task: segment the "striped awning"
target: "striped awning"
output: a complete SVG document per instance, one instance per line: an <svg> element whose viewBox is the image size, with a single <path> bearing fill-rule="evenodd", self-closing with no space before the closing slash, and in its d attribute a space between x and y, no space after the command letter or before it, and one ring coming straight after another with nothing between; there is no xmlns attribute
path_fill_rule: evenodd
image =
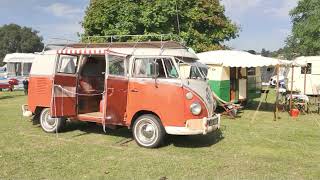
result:
<svg viewBox="0 0 320 180"><path fill-rule="evenodd" d="M106 53L107 49L108 48L88 48L90 49L84 48L71 48L67 49L62 49L57 51L58 54L73 55L104 55Z"/></svg>

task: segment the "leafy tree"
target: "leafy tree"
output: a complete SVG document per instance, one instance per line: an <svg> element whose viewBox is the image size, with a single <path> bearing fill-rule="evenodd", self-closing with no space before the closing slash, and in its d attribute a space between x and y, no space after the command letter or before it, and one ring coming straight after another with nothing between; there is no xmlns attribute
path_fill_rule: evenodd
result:
<svg viewBox="0 0 320 180"><path fill-rule="evenodd" d="M220 0L152 0L91 0L90 4L86 11L86 14L82 23L85 31L83 37L90 36L122 35L129 34L133 35L168 34L179 34L184 41L196 51L203 51L224 48L221 44L225 41L238 37L238 27L234 24L225 15L225 9L220 4ZM177 20L178 16L179 24Z"/></svg>
<svg viewBox="0 0 320 180"><path fill-rule="evenodd" d="M37 51L41 51L43 47L42 39L43 38L38 36L38 31L32 30L31 28L25 27L20 27L19 25L13 24L8 24L10 25L5 25L1 27L0 28L0 64L1 64L6 54L11 53L19 52L24 53L32 53Z"/></svg>
<svg viewBox="0 0 320 180"><path fill-rule="evenodd" d="M254 50L247 50L247 52L251 54L256 55L258 53Z"/></svg>
<svg viewBox="0 0 320 180"><path fill-rule="evenodd" d="M320 55L320 23L319 19L320 15L320 0L300 0L297 7L294 8L290 13L293 24L292 33L286 40L286 45L285 50L290 51L292 57L297 56L306 55L304 56L316 55Z"/></svg>
<svg viewBox="0 0 320 180"><path fill-rule="evenodd" d="M263 48L261 51L261 56L267 57L271 57L272 55L273 54L269 51Z"/></svg>

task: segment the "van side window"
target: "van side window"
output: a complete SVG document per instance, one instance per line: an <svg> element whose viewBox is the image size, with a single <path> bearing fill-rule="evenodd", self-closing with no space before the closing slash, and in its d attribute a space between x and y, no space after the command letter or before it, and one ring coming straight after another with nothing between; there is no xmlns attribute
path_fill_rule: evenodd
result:
<svg viewBox="0 0 320 180"><path fill-rule="evenodd" d="M178 73L176 68L173 63L171 59L163 59L164 64L165 66L167 77L168 78L178 78Z"/></svg>
<svg viewBox="0 0 320 180"><path fill-rule="evenodd" d="M135 59L134 67L134 71L133 73L134 77L140 77L145 78L149 77L150 78L154 77L154 67L156 64L159 68L159 73L158 78L176 78L178 77L178 73L171 59L167 58L156 58L158 59L152 58L137 58L139 59Z"/></svg>
<svg viewBox="0 0 320 180"><path fill-rule="evenodd" d="M75 56L73 56L61 55L59 59L57 71L59 73L74 74L76 73L78 58Z"/></svg>
<svg viewBox="0 0 320 180"><path fill-rule="evenodd" d="M124 76L126 75L125 66L125 59L126 61L125 57L120 57L112 56L112 58L110 58L109 63L109 74L111 75Z"/></svg>
<svg viewBox="0 0 320 180"><path fill-rule="evenodd" d="M134 67L134 71L133 73L134 77L139 77L144 78L153 77L154 75L154 66L155 60L152 58L137 58L139 59L135 59Z"/></svg>
<svg viewBox="0 0 320 180"><path fill-rule="evenodd" d="M301 74L312 74L312 63L307 63L307 66L303 67L301 67Z"/></svg>

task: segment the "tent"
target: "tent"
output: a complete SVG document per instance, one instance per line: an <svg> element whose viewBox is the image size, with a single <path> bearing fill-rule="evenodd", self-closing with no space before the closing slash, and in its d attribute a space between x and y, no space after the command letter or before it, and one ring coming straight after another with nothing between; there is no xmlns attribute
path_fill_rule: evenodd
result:
<svg viewBox="0 0 320 180"><path fill-rule="evenodd" d="M214 94L226 102L230 102L237 103L257 98L261 96L261 76L260 67L269 66L276 66L282 63L278 59L263 57L259 55L254 55L247 52L242 51L228 50L220 50L218 51L212 51L200 53L197 54L200 62L207 65L209 67L208 74L209 83Z"/></svg>

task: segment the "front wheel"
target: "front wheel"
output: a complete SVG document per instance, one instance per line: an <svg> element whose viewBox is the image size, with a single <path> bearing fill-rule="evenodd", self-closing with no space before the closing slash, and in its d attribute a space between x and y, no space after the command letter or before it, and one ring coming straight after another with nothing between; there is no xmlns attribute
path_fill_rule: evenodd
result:
<svg viewBox="0 0 320 180"><path fill-rule="evenodd" d="M161 144L163 140L165 135L165 131L158 117L155 116L150 114L146 114L148 115L143 115L138 118L134 123L133 128L133 134L134 138L138 145L147 148L153 148L157 147Z"/></svg>
<svg viewBox="0 0 320 180"><path fill-rule="evenodd" d="M48 108L44 108L46 109L43 109L40 115L40 124L43 130L48 133L60 132L63 127L65 126L66 120L67 119L61 118L55 118L51 117L50 113L50 109Z"/></svg>

